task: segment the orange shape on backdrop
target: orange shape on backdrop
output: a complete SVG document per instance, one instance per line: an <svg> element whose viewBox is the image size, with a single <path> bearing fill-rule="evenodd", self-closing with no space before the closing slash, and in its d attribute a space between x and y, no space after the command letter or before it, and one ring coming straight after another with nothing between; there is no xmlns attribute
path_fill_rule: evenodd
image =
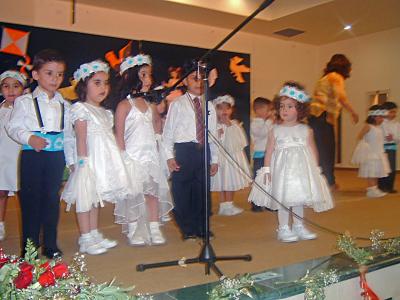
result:
<svg viewBox="0 0 400 300"><path fill-rule="evenodd" d="M1 43L0 48L0 52L2 52L19 56L25 56L28 44L29 38L29 32L3 27Z"/></svg>
<svg viewBox="0 0 400 300"><path fill-rule="evenodd" d="M235 56L230 59L230 61L229 68L231 73L237 82L242 83L246 82L242 74L243 73L248 73L250 72L250 68L248 66L241 64L240 64L243 60L244 59L238 56Z"/></svg>

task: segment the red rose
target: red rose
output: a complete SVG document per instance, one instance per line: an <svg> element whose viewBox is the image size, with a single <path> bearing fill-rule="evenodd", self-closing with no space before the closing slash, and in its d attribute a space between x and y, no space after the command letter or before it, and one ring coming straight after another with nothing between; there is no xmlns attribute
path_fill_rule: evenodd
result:
<svg viewBox="0 0 400 300"><path fill-rule="evenodd" d="M0 255L0 268L1 270L2 266L9 262L9 258L5 257L1 257Z"/></svg>
<svg viewBox="0 0 400 300"><path fill-rule="evenodd" d="M41 265L40 264L40 268L46 270L46 271L50 270L50 263L47 261Z"/></svg>
<svg viewBox="0 0 400 300"><path fill-rule="evenodd" d="M24 262L19 265L20 271L24 273L25 272L31 272L34 267L34 266L26 262Z"/></svg>
<svg viewBox="0 0 400 300"><path fill-rule="evenodd" d="M69 274L68 266L64 263L59 263L55 265L52 270L56 279L67 277Z"/></svg>
<svg viewBox="0 0 400 300"><path fill-rule="evenodd" d="M22 271L20 271L18 275L14 280L15 287L19 289L23 289L28 287L31 283L33 278L33 275L31 271L29 270L24 272Z"/></svg>
<svg viewBox="0 0 400 300"><path fill-rule="evenodd" d="M49 270L47 271L46 271L40 275L38 281L42 287L46 287L51 286L55 284L55 278L53 273Z"/></svg>

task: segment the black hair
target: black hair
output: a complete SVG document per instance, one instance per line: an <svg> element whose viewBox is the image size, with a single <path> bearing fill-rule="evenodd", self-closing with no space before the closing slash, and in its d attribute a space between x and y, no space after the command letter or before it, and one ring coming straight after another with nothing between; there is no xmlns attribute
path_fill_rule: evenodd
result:
<svg viewBox="0 0 400 300"><path fill-rule="evenodd" d="M75 91L78 96L78 99L75 101L74 102L78 101L80 102L84 102L86 101L87 93L87 89L88 81L97 73L95 72L92 73L84 79L79 80L75 88ZM108 86L110 86L110 90L105 100L100 103L100 106L107 106L106 102L110 95L111 89L111 85Z"/></svg>
<svg viewBox="0 0 400 300"><path fill-rule="evenodd" d="M382 109L390 110L393 109L397 109L398 107L396 103L389 101L387 101L382 104Z"/></svg>
<svg viewBox="0 0 400 300"><path fill-rule="evenodd" d="M350 77L351 67L351 63L347 57L343 54L336 54L331 57L331 58L329 62L328 62L324 71L324 75L327 75L328 73L335 72L341 74L344 78L348 78Z"/></svg>
<svg viewBox="0 0 400 300"><path fill-rule="evenodd" d="M309 115L309 103L307 102L302 102L296 101L297 119L300 123L301 122ZM277 115L277 120L281 120L279 112L280 110L280 102L281 102L283 98L291 98L289 97L276 95L273 100L275 110ZM288 81L283 84L283 86L295 87L293 88L295 88L301 91L302 91L306 92L304 86L296 82L292 81Z"/></svg>
<svg viewBox="0 0 400 300"><path fill-rule="evenodd" d="M44 49L40 51L34 56L33 63L33 67L32 71L36 71L40 70L43 66L45 64L49 62L55 62L66 64L65 60L63 56L59 51L52 49Z"/></svg>
<svg viewBox="0 0 400 300"><path fill-rule="evenodd" d="M253 104L253 110L255 110L263 106L268 105L272 105L272 101L267 98L262 97L258 97L254 99Z"/></svg>
<svg viewBox="0 0 400 300"><path fill-rule="evenodd" d="M367 116L366 121L364 121L368 124L376 125L376 116ZM369 109L368 111L371 112L369 111L381 110L383 109L382 105L372 105Z"/></svg>

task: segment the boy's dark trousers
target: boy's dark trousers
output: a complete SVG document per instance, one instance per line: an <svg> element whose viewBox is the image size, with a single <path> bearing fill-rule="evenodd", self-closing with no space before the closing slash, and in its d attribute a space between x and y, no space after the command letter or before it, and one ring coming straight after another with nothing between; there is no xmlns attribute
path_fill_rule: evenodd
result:
<svg viewBox="0 0 400 300"><path fill-rule="evenodd" d="M264 157L260 158L253 158L253 176L254 180L256 178L256 174L258 170L264 166ZM262 211L263 208L254 204L255 203L251 202L252 210L253 211Z"/></svg>
<svg viewBox="0 0 400 300"><path fill-rule="evenodd" d="M204 235L205 207L205 182L204 153L203 147L196 143L190 142L185 143L175 143L174 147L175 151L175 159L181 170L172 173L172 192L175 205L173 210L175 219L182 233L184 238L196 236L200 237ZM211 211L211 197L208 191L208 215Z"/></svg>
<svg viewBox="0 0 400 300"><path fill-rule="evenodd" d="M64 152L60 151L51 152L49 151L43 151L37 152L33 150L21 150L20 169L20 202L22 217L22 253L25 253L25 248L28 237L37 247L41 245L40 240L40 232L43 228L43 241L44 249L50 251L58 251L57 242L57 228L59 217L59 205L60 201L59 192L65 165Z"/></svg>
<svg viewBox="0 0 400 300"><path fill-rule="evenodd" d="M391 171L387 177L379 178L378 181L378 185L379 189L383 191L390 192L394 191L394 187L396 172L396 150L388 150L388 149L384 151L387 153Z"/></svg>

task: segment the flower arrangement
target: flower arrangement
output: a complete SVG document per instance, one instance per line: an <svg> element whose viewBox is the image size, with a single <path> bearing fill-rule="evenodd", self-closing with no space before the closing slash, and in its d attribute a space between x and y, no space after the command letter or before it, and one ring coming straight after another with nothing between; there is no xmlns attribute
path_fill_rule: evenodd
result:
<svg viewBox="0 0 400 300"><path fill-rule="evenodd" d="M96 284L92 283L90 278L87 274L87 270L83 255L76 254L73 259L72 263L68 265L59 258L50 261L42 259L38 259L37 250L31 241L28 241L24 258L20 258L14 255L6 255L0 248L0 294L3 299L23 300L28 299L34 300L55 299L59 300L82 299L95 299L93 300L112 299L124 300L133 299L152 299L145 296L134 297L128 294L134 287L123 288L113 285L114 281L110 283Z"/></svg>
<svg viewBox="0 0 400 300"><path fill-rule="evenodd" d="M222 277L219 284L212 289L208 294L210 300L214 300L231 299L236 300L241 299L241 295L246 296L249 298L254 298L252 292L257 292L257 288L255 286L250 274L246 274L241 276L237 276L233 278Z"/></svg>

